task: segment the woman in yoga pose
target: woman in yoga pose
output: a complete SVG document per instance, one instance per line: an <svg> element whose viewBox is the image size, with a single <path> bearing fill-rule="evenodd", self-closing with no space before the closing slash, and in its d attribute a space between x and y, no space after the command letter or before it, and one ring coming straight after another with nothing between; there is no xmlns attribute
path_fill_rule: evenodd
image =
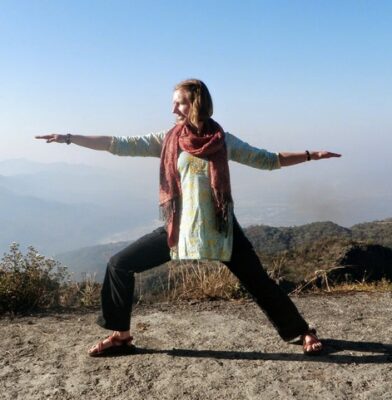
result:
<svg viewBox="0 0 392 400"><path fill-rule="evenodd" d="M173 112L176 116L175 125L171 129L150 135L129 137L95 136L51 134L37 137L48 142L73 144L97 150L105 150L120 156L151 156L160 158L160 209L165 225L144 236L113 256L108 264L101 295L102 312L97 323L105 329L113 330L112 334L89 349L89 356L96 356L127 351L133 339L130 330L130 320L134 287L134 274L160 265L170 260L218 260L226 265L250 293L272 323L283 340L288 341L301 337L305 354L316 354L322 350L322 343L300 314L292 301L266 273L251 244L244 234L235 217L231 192L228 160L232 160L256 168L272 170L300 163L341 156L339 154L323 151L282 152L276 153L253 147L226 131L212 119L213 105L209 91L201 80L189 79L176 85L173 95Z"/></svg>

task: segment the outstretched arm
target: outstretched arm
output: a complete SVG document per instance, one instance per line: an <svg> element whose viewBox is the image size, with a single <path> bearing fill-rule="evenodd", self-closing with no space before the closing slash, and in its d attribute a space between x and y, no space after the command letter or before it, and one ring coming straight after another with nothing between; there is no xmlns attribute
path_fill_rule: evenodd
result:
<svg viewBox="0 0 392 400"><path fill-rule="evenodd" d="M334 153L326 151L307 151L303 152L279 152L279 160L281 166L289 166L312 160L318 160L336 157L341 157L341 154Z"/></svg>
<svg viewBox="0 0 392 400"><path fill-rule="evenodd" d="M281 167L293 165L312 160L317 160L334 157L340 157L340 154L324 151L285 152L273 153L266 150L251 146L237 137L227 132L225 137L229 159L256 168L273 170Z"/></svg>
<svg viewBox="0 0 392 400"><path fill-rule="evenodd" d="M112 136L94 136L74 135L50 134L49 135L35 136L36 139L44 139L48 143L65 143L70 144L70 143L96 150L109 150L112 140Z"/></svg>

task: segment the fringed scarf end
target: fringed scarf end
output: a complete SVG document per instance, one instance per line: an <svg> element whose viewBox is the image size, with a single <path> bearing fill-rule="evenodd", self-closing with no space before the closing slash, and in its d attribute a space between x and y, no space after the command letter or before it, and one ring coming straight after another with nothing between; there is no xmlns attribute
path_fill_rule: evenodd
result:
<svg viewBox="0 0 392 400"><path fill-rule="evenodd" d="M224 233L226 238L228 236L230 223L230 219L233 212L233 201L230 193L219 193L213 190L213 195L215 207L216 224L216 228L219 232Z"/></svg>

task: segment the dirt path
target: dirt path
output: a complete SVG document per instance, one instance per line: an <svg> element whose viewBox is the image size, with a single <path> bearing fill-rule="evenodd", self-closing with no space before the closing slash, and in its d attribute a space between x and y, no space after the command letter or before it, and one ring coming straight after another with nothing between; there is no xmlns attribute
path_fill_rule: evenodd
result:
<svg viewBox="0 0 392 400"><path fill-rule="evenodd" d="M137 354L113 358L92 359L86 355L87 348L106 333L94 323L95 315L91 313L72 313L25 317L12 320L5 318L0 320L1 343L0 352L0 399L130 399L134 400L167 399L340 399L392 399L392 294L361 294L341 296L318 296L293 298L310 323L318 327L319 332L325 340L326 351L324 356L308 358L302 355L301 346L283 343L254 303L211 302L170 306L164 304L146 307L135 307L133 326Z"/></svg>

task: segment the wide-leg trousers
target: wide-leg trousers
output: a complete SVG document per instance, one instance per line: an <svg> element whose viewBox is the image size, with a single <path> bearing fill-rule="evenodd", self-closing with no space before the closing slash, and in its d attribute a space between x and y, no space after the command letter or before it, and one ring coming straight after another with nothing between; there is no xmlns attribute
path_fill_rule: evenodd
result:
<svg viewBox="0 0 392 400"><path fill-rule="evenodd" d="M142 237L118 253L111 257L108 264L101 293L101 301L102 313L96 322L104 328L119 331L126 331L130 329L130 322L135 281L134 274L142 272L160 265L170 260L170 250L168 246L166 230L162 227ZM263 268L257 255L235 218L234 217L233 236L233 246L231 260L224 263L253 297L256 302L264 312L283 340L289 341L305 333L310 328L292 301L268 275Z"/></svg>

